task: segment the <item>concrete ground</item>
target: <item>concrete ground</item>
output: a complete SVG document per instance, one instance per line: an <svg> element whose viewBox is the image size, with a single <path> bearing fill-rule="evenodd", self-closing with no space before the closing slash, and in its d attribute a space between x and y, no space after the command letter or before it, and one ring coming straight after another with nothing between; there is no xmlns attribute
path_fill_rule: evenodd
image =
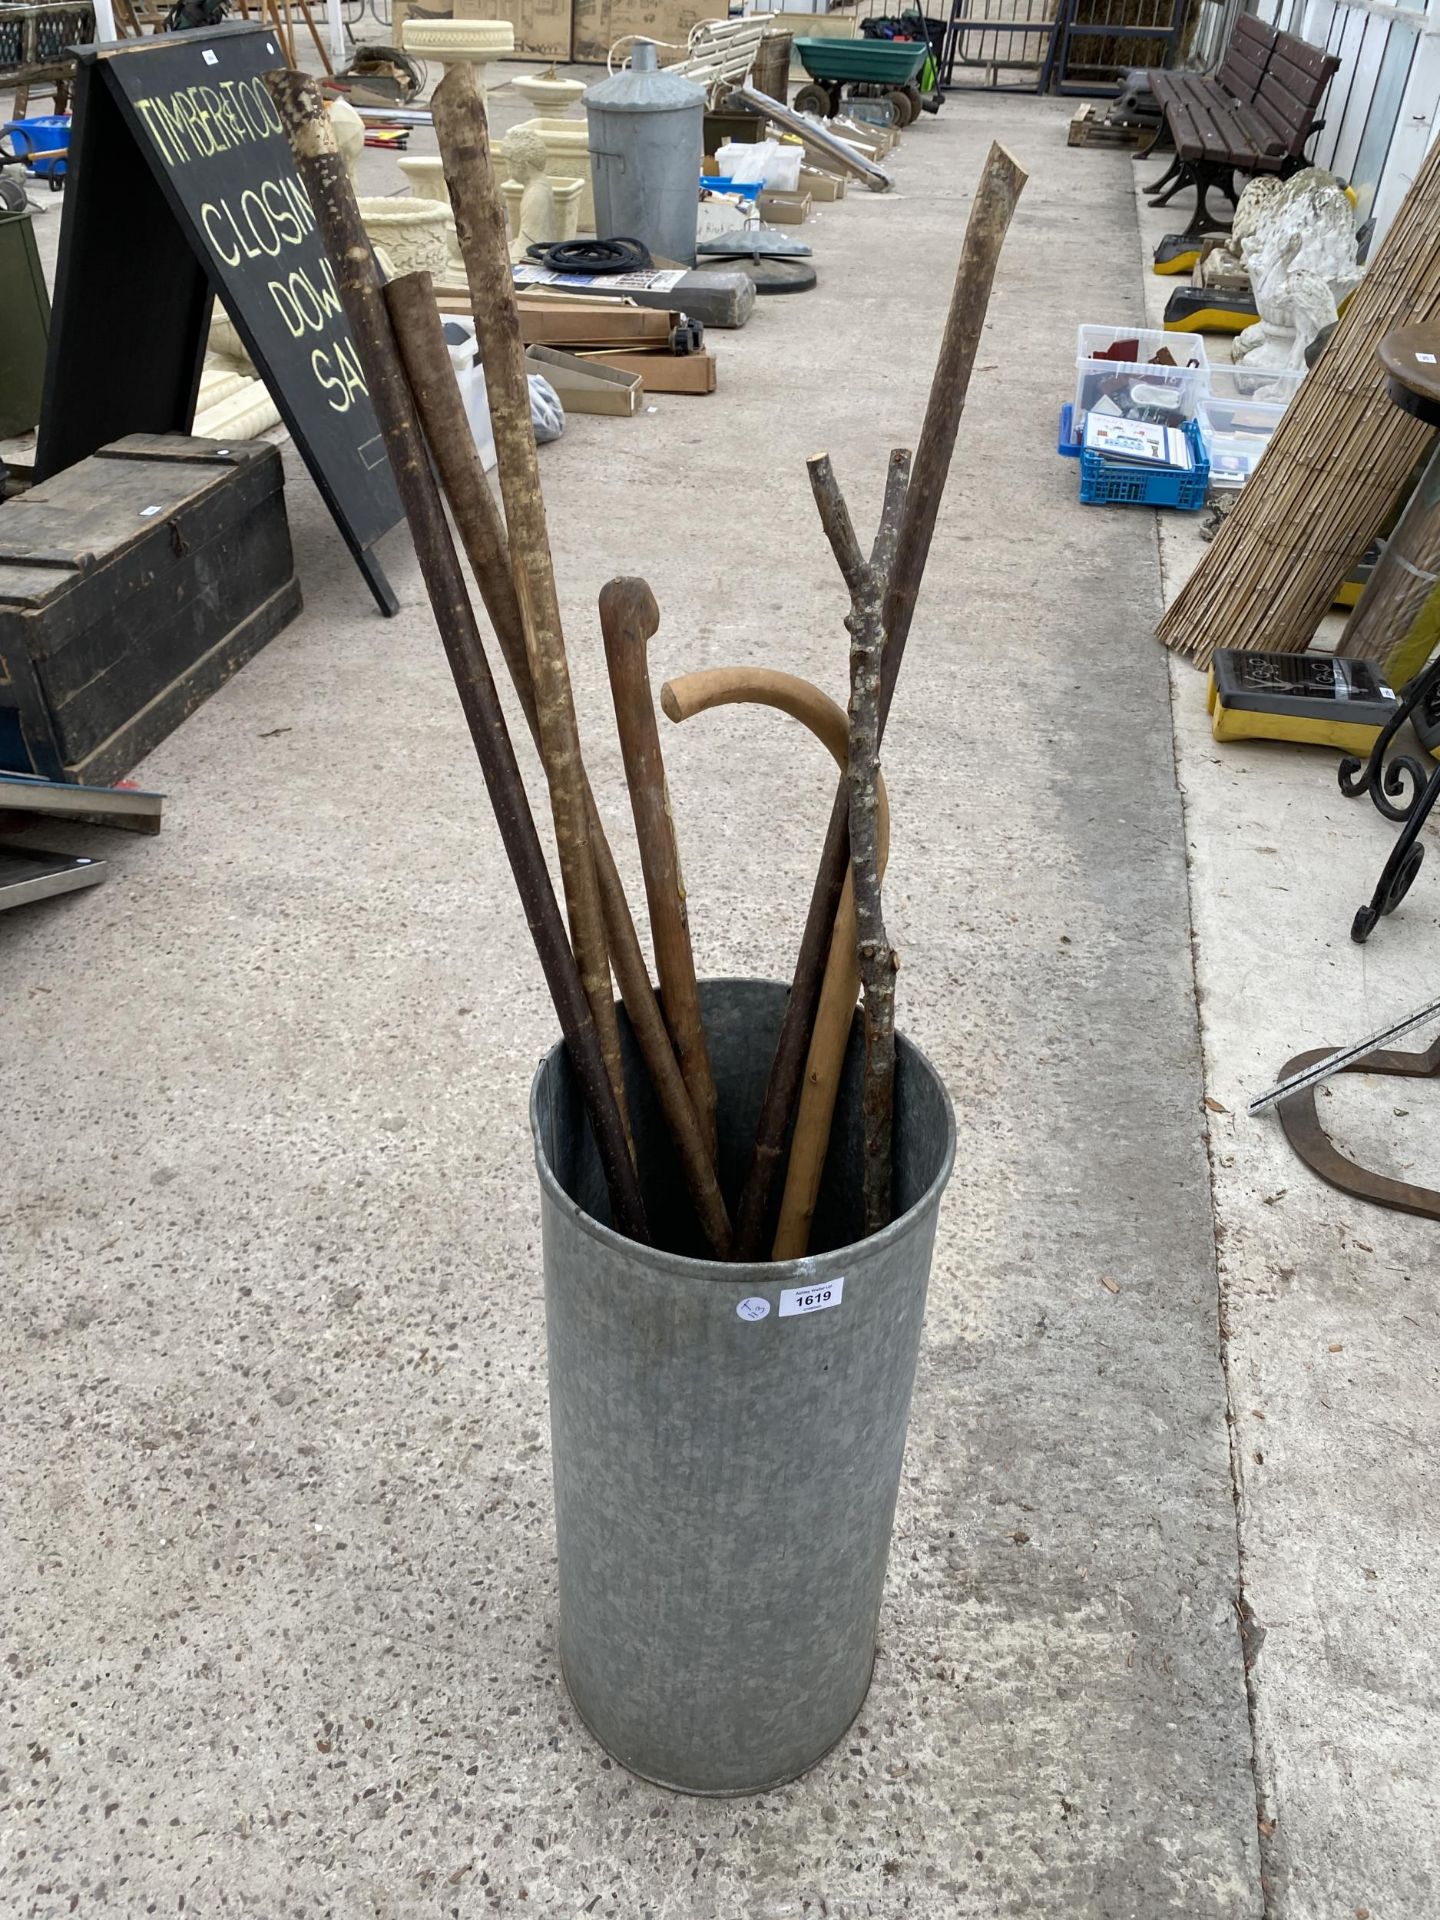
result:
<svg viewBox="0 0 1440 1920"><path fill-rule="evenodd" d="M1284 1920L1430 1913L1440 1897L1440 1616L1430 1575L1440 1544L1430 1491L1440 1433L1440 1319L1430 1281L1438 1250L1435 1224L1348 1200L1317 1181L1291 1153L1273 1115L1249 1119L1243 1107L1302 1048L1351 1043L1433 1000L1440 907L1432 829L1428 864L1400 908L1361 947L1348 937L1354 909L1369 898L1397 831L1364 800L1340 795L1331 752L1267 743L1216 745L1210 733L1203 676L1185 659L1171 657L1177 761L1184 804L1207 1092L1216 1107L1208 1115L1244 1602L1252 1621L1250 1670L1269 1910ZM1347 1075L1321 1092L1320 1117L1341 1148L1365 1166L1440 1188L1440 1085ZM1176 592L1204 551L1195 519L1160 515L1166 599ZM1158 212L1139 200L1143 256L1189 218L1189 195ZM1156 326L1174 281L1145 273L1145 311ZM1341 618L1328 617L1316 644L1343 644ZM1209 338L1211 359L1229 361L1229 339ZM1421 1051L1433 1036L1425 1029L1396 1044ZM1140 185L1160 171L1153 162L1133 168Z"/></svg>
<svg viewBox="0 0 1440 1920"><path fill-rule="evenodd" d="M1436 1862L1421 1477L1435 1443L1422 1258L1433 1229L1343 1206L1237 1112L1289 1050L1356 1030L1356 972L1386 964L1383 1012L1419 1000L1427 884L1362 955L1344 940L1356 880L1384 856L1378 821L1325 813L1325 766L1302 755L1210 751L1193 675L1152 641L1163 578L1152 517L1081 509L1052 441L1079 318L1138 317L1144 295L1130 161L1066 149L1064 104L960 95L904 139L893 196L854 195L810 223L822 284L721 337L715 396L662 398L629 422L578 417L542 460L587 760L618 845L626 812L592 607L610 573L644 572L662 605L655 674L748 659L844 686L843 594L804 482L805 455L828 446L862 525L876 509L886 450L916 435L969 196L990 138L1003 138L1032 173L1003 263L886 750L895 820L888 917L904 956L900 1016L955 1092L961 1155L941 1224L874 1687L852 1735L802 1782L751 1800L701 1803L638 1784L599 1752L569 1710L558 1671L537 1214L524 1096L554 1024L404 535L384 549L403 611L380 621L292 450L286 472L306 613L138 770L172 797L159 840L109 839L107 885L0 921L6 1116L0 1592L8 1676L0 1817L0 1914L419 1915L887 1916L1406 1916L1421 1912ZM748 713L701 718L665 741L703 971L787 974L829 799L827 767L785 722ZM1241 1582L1254 1616L1249 1695L1237 1613ZM1344 832L1354 868L1336 904L1334 845ZM366 154L366 189L396 183L388 159ZM498 126L525 111L500 90Z"/></svg>

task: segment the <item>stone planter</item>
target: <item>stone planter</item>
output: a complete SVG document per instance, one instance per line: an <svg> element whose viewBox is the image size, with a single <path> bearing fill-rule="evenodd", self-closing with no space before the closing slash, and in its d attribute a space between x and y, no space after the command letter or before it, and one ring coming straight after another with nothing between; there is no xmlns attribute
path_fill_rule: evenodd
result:
<svg viewBox="0 0 1440 1920"><path fill-rule="evenodd" d="M395 275L423 269L443 276L450 253L448 208L436 202L412 197L362 197L357 201L361 217L372 243L381 250Z"/></svg>
<svg viewBox="0 0 1440 1920"><path fill-rule="evenodd" d="M516 131L537 132L545 143L547 157L546 174L557 180L581 179L582 190L578 205L577 232L589 233L595 232L592 166L588 140L588 127L584 121L551 118L542 116L522 122Z"/></svg>
<svg viewBox="0 0 1440 1920"><path fill-rule="evenodd" d="M464 270L458 247L458 239L445 181L442 160L436 155L399 157L398 164L411 186L413 200L434 203L441 207L445 216L448 254L445 275L446 282L464 284Z"/></svg>
<svg viewBox="0 0 1440 1920"><path fill-rule="evenodd" d="M428 61L438 61L444 65L467 64L474 68L476 87L483 101L486 93L486 71L489 61L514 53L514 27L510 22L495 20L443 19L431 20L412 17L404 22L401 33L404 50Z"/></svg>
<svg viewBox="0 0 1440 1920"><path fill-rule="evenodd" d="M574 239L578 230L578 219L585 182L578 178L567 179L552 175L547 171L546 177L552 188L556 209L558 229L554 237L556 243ZM518 238L521 201L525 190L523 183L506 179L501 186L506 211L508 232L512 241Z"/></svg>
<svg viewBox="0 0 1440 1920"><path fill-rule="evenodd" d="M437 202L449 208L448 192L444 177L443 162L438 155L424 155L420 156L400 155L398 159L399 168L410 184L414 199Z"/></svg>

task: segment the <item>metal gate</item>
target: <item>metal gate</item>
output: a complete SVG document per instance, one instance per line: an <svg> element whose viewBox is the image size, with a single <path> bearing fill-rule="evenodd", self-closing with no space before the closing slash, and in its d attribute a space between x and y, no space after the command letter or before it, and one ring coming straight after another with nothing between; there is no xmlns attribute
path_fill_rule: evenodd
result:
<svg viewBox="0 0 1440 1920"><path fill-rule="evenodd" d="M1101 97L1118 95L1125 72L1132 68L1159 68L1173 65L1186 10L1186 0L1068 0L1053 78L1055 92Z"/></svg>
<svg viewBox="0 0 1440 1920"><path fill-rule="evenodd" d="M1117 94L1126 68L1167 66L1174 61L1188 0L953 0L940 75L945 86L1103 96Z"/></svg>
<svg viewBox="0 0 1440 1920"><path fill-rule="evenodd" d="M944 86L971 86L1003 91L1045 91L1048 83L1066 0L954 0L940 73Z"/></svg>

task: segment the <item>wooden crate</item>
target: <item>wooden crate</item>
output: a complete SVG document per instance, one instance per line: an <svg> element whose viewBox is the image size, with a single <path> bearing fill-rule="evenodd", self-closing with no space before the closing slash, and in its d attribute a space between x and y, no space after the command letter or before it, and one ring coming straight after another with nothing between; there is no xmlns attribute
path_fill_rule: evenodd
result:
<svg viewBox="0 0 1440 1920"><path fill-rule="evenodd" d="M277 449L265 442L216 443L179 436L131 435L0 507L0 765L61 780L107 785L130 770L294 616L301 604L284 506L282 465Z"/></svg>

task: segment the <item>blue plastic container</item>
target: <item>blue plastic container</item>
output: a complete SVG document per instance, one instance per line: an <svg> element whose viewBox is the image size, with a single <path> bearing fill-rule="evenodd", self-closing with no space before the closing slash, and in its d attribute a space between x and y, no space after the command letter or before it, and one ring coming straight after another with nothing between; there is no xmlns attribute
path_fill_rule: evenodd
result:
<svg viewBox="0 0 1440 1920"><path fill-rule="evenodd" d="M1080 449L1080 501L1089 504L1121 504L1171 508L1192 512L1203 509L1210 480L1207 452L1197 424L1189 420L1183 428L1195 463L1193 471L1183 473L1167 470L1146 471L1139 469L1119 470L1107 466L1100 453Z"/></svg>
<svg viewBox="0 0 1440 1920"><path fill-rule="evenodd" d="M756 199L763 189L763 183L738 183L729 177L721 176L703 176L699 177L701 187L714 192L721 192L747 198L752 200Z"/></svg>
<svg viewBox="0 0 1440 1920"><path fill-rule="evenodd" d="M8 139L16 158L25 162L29 171L36 176L56 179L63 177L68 168L65 154L70 136L71 115L66 114L31 117L15 120L0 129ZM31 158L38 154L54 157Z"/></svg>
<svg viewBox="0 0 1440 1920"><path fill-rule="evenodd" d="M1073 403L1067 401L1062 407L1060 415L1057 452L1064 457L1078 458L1083 451L1081 441L1074 436Z"/></svg>

